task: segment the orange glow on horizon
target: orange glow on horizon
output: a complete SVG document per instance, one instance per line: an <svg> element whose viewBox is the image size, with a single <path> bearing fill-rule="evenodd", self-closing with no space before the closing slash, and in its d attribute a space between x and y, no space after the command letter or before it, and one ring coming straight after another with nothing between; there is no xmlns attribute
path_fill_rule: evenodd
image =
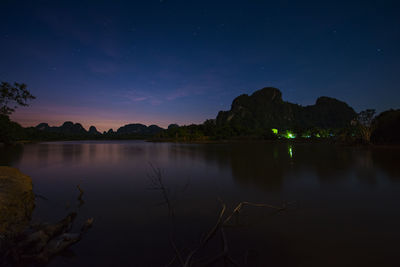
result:
<svg viewBox="0 0 400 267"><path fill-rule="evenodd" d="M188 122L182 121L178 121L173 118L158 118L154 115L145 115L139 114L136 116L131 116L128 114L122 114L110 112L90 110L74 110L62 111L62 109L52 108L47 109L28 107L19 109L13 114L11 115L11 119L19 123L24 127L33 127L41 123L47 123L51 126L61 126L66 121L71 121L74 123L80 123L87 131L90 126L95 126L100 133L112 129L115 131L120 127L129 124L136 123L140 123L148 126L154 124L166 129L170 123L177 123L180 125L195 123L201 123L201 121L197 122L193 122L193 120L188 119Z"/></svg>

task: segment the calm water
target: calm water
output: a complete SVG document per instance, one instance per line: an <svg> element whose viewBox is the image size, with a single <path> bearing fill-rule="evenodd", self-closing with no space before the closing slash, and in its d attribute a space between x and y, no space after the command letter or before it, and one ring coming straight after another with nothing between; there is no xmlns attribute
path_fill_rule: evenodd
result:
<svg viewBox="0 0 400 267"><path fill-rule="evenodd" d="M164 182L174 196L176 213L176 237L181 248L191 248L216 221L220 206L218 198L222 199L230 208L241 201L247 201L279 205L284 202L292 203L286 211L277 214L264 208L249 208L244 211L240 220L245 226L229 229L227 233L232 257L241 262L246 254L250 266L400 266L398 253L400 246L400 150L392 148L366 148L344 147L321 144L277 144L265 143L209 144L205 145L189 144L150 143L138 141L109 142L61 142L34 144L12 149L0 148L0 164L14 166L32 177L35 192L48 199L38 198L34 221L56 221L74 209L78 211L77 227L85 218L95 217L95 225L82 240L63 255L54 259L49 266L165 266L174 254L168 241L167 210L162 204L161 192L151 190L148 175L152 173L150 163L162 170ZM83 187L85 204L78 208L76 185ZM209 255L219 252L219 237L209 246Z"/></svg>

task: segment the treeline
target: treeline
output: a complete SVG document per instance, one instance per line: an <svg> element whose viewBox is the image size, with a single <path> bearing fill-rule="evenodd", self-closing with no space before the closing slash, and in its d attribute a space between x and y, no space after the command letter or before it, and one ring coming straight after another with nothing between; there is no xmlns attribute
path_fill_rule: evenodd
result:
<svg viewBox="0 0 400 267"><path fill-rule="evenodd" d="M11 143L21 141L48 141L71 140L116 140L139 139L158 141L191 142L207 142L229 140L282 140L291 139L303 141L313 141L326 140L334 142L347 143L351 144L358 143L391 144L400 144L399 134L400 130L400 110L388 110L371 119L370 125L364 125L355 119L347 127L341 128L319 128L321 127L305 128L298 127L296 128L248 128L238 124L228 123L220 125L216 123L216 120L207 120L203 124L180 126L176 124L171 124L168 128L164 130L160 128L155 131L126 132L122 131L118 132L110 131L101 133L96 131L85 131L69 132L42 130L37 127L29 127L25 128L17 123L10 120L8 116L4 115L0 115L0 143ZM365 127L369 131L370 139L367 143L364 139Z"/></svg>
<svg viewBox="0 0 400 267"><path fill-rule="evenodd" d="M373 120L371 138L371 143L382 144L400 144L400 109L395 110L391 109L380 114Z"/></svg>
<svg viewBox="0 0 400 267"><path fill-rule="evenodd" d="M230 110L219 112L215 120L207 120L203 124L184 126L170 125L167 130L161 132L154 137L157 140L188 141L209 141L245 139L269 140L284 139L309 140L326 140L349 143L368 143L372 141L378 143L391 143L396 142L396 138L391 137L387 130L380 130L386 127L398 128L398 111L393 110L385 112L374 119L375 111L371 109L363 111L357 114L347 103L330 97L319 97L314 105L305 106L283 101L281 90L271 87L264 87L250 95L244 94L235 98L232 103Z"/></svg>
<svg viewBox="0 0 400 267"><path fill-rule="evenodd" d="M200 142L230 140L280 140L291 139L303 141L311 141L326 140L334 142L354 144L359 143L390 144L400 144L399 134L400 128L400 110L388 110L371 119L370 125L365 125L358 121L358 115L345 127L341 128L328 128L314 127L310 128L300 127L293 127L269 128L265 127L249 128L239 124L231 123L219 124L214 120L206 120L203 124L195 125L179 126L176 124L171 124L168 128L155 135L152 140L159 141ZM370 140L365 140L363 130L366 126L370 132Z"/></svg>
<svg viewBox="0 0 400 267"><path fill-rule="evenodd" d="M309 140L327 140L335 142L354 143L399 144L398 134L400 130L400 110L388 110L375 117L375 111L370 109L357 113L346 103L330 97L319 97L314 105L305 106L283 101L282 94L278 88L266 87L256 91L251 95L244 94L235 98L232 103L230 111L220 111L215 119L207 120L203 124L182 126L171 124L166 130L156 125L130 124L120 127L115 132L111 129L106 132L101 133L92 125L88 131L79 123L67 122L57 127L42 123L34 127L23 128L17 123L10 121L9 116L14 110L12 103L22 106L27 106L27 101L35 98L26 89L26 85L17 83L12 84L2 82L0 86L0 143L12 143L18 141L90 140L103 140L144 139L156 141L205 142L211 141L252 139L257 140L273 140L284 139Z"/></svg>

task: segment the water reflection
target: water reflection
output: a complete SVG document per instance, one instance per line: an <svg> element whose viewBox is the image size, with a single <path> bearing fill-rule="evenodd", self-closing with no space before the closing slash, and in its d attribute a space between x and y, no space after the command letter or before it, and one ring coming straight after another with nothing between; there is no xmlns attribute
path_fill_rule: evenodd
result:
<svg viewBox="0 0 400 267"><path fill-rule="evenodd" d="M37 150L37 156L39 160L47 162L49 155L50 148L49 144L43 144L39 146Z"/></svg>
<svg viewBox="0 0 400 267"><path fill-rule="evenodd" d="M293 159L293 146L290 144L288 144L288 153L291 159L292 157Z"/></svg>
<svg viewBox="0 0 400 267"><path fill-rule="evenodd" d="M0 144L0 165L7 166L13 166L14 164L15 163L20 161L24 150L24 146L22 145L8 146L1 146Z"/></svg>
<svg viewBox="0 0 400 267"><path fill-rule="evenodd" d="M178 198L177 219L181 220L179 233L183 240L191 245L215 220L220 208L215 198L220 197L230 206L242 200L275 204L287 199L297 201L299 209L268 219L256 211L250 213L255 219L264 218L262 222L245 232L228 233L233 246L241 256L250 246L259 252L261 266L269 265L276 266L326 266L324 259L334 258L333 267L356 258L358 267L360 262L369 264L372 256L387 262L400 237L398 227L400 216L397 206L400 200L399 167L399 149L368 147L345 147L326 144L271 143L261 142L198 145L194 144L154 143L133 141L87 142L59 142L0 148L0 164L15 166L31 176L36 190L50 200L44 203L38 202L36 212L42 216L63 217L66 203L76 200L78 183L85 190L85 204L81 212L96 219L96 224L91 233L77 247L79 256L69 264L55 262L53 266L132 266L132 256L137 266L164 266L170 259L170 253L164 207L156 206L160 196L148 189L147 177L150 162L161 168L168 185L184 185L190 177L190 189ZM110 244L120 244L113 249Z"/></svg>
<svg viewBox="0 0 400 267"><path fill-rule="evenodd" d="M241 184L253 185L268 190L280 190L285 177L303 172L314 173L321 182L329 182L347 179L352 172L360 181L371 184L376 183L377 171L383 171L390 179L395 180L400 178L400 168L398 168L400 157L397 148L346 147L324 144L313 144L251 143L217 144L198 145L186 144L156 144L136 142L130 143L101 143L97 142L81 143L45 143L22 146L0 147L0 165L17 165L23 156L33 164L43 164L47 162L90 164L92 163L101 164L116 162L139 161L145 159L149 162L165 163L169 161L182 162L187 160L194 161L202 161L215 165L224 170L229 168L235 181Z"/></svg>
<svg viewBox="0 0 400 267"><path fill-rule="evenodd" d="M173 146L169 154L174 158L183 157L188 157L193 159L200 158L212 164L216 164L221 168L230 168L234 179L241 184L251 185L271 191L280 190L285 177L295 175L303 172L314 173L321 182L335 182L348 179L353 173L362 182L369 183L376 183L377 170L385 172L392 179L399 178L400 171L397 165L400 161L398 149L386 149L370 147L361 148L338 146L326 144L302 144L258 143L236 143L234 144L212 145L187 145Z"/></svg>
<svg viewBox="0 0 400 267"><path fill-rule="evenodd" d="M389 179L400 180L400 149L396 148L377 148L372 154L371 156L373 164L375 164L380 169L384 171Z"/></svg>

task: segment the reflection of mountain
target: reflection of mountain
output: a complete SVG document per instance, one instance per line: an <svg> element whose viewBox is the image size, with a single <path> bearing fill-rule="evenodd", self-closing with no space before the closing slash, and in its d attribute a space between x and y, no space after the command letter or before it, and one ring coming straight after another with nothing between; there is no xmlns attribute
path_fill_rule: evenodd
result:
<svg viewBox="0 0 400 267"><path fill-rule="evenodd" d="M399 177L400 172L397 167L396 161L400 163L400 159L395 150L369 148L345 147L327 144L300 144L256 142L252 143L241 143L210 145L176 145L170 153L171 157L189 157L195 160L205 160L210 163L215 163L222 168L230 168L233 178L239 183L258 187L268 191L280 190L286 177L290 175L295 177L304 173L315 174L321 183L333 183L350 179L353 175L359 182L371 184L376 182L377 174L382 171L392 177Z"/></svg>
<svg viewBox="0 0 400 267"><path fill-rule="evenodd" d="M7 146L0 147L0 165L17 165L22 156L34 165L38 165L50 161L65 164L75 163L86 164L109 164L111 158L117 162L139 162L145 158L151 161L161 162L170 160L177 162L188 160L195 162L204 162L208 165L216 165L221 169L230 169L234 181L241 184L259 188L269 191L279 191L283 186L285 179L289 177L295 178L309 174L317 177L320 183L334 183L356 178L354 181L369 184L376 183L382 172L392 179L400 180L400 169L397 165L400 161L399 148L365 147L347 147L325 144L301 144L256 142L244 143L196 145L190 144L153 143L138 142L116 143L98 142L80 143L68 142L66 143L51 143L35 144L24 146Z"/></svg>
<svg viewBox="0 0 400 267"><path fill-rule="evenodd" d="M383 148L375 148L371 156L372 158L372 162L380 169L385 172L390 179L393 179L400 180L400 149L395 147L387 147Z"/></svg>
<svg viewBox="0 0 400 267"><path fill-rule="evenodd" d="M209 163L216 164L223 169L228 168L232 171L232 176L237 182L263 188L269 190L277 190L282 186L283 178L288 166L290 166L293 161L289 154L289 149L287 144L260 143L235 143L231 144L183 145L177 145L174 150L170 152L175 157L189 157L195 160L205 160Z"/></svg>
<svg viewBox="0 0 400 267"><path fill-rule="evenodd" d="M87 151L88 144L61 144L60 147L61 145L62 156L63 162L80 162L84 152L88 152Z"/></svg>
<svg viewBox="0 0 400 267"><path fill-rule="evenodd" d="M289 167L292 159L288 153L288 148L286 144L278 144L274 145L268 144L240 144L235 145L231 155L230 162L233 177L238 183L251 185L274 191L279 189L282 185L284 174L286 170L283 166Z"/></svg>
<svg viewBox="0 0 400 267"><path fill-rule="evenodd" d="M299 174L303 172L315 173L321 181L343 179L346 172L351 168L352 164L351 155L347 155L349 151L341 149L328 145L313 145L266 143L260 144L249 144L236 147L235 151L231 158L231 163L232 173L235 179L241 183L251 184L269 191L274 191L280 189L286 176Z"/></svg>

